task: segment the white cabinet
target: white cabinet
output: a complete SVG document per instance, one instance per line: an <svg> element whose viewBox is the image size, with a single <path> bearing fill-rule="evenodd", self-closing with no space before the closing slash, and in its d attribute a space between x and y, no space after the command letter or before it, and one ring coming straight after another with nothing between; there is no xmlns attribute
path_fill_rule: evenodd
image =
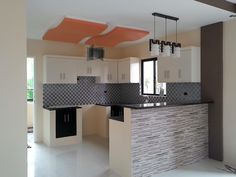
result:
<svg viewBox="0 0 236 177"><path fill-rule="evenodd" d="M99 76L101 75L101 71L102 61L100 60L96 60L88 61L85 59L81 59L77 64L78 76Z"/></svg>
<svg viewBox="0 0 236 177"><path fill-rule="evenodd" d="M95 76L98 83L139 83L140 79L140 60L137 58L129 58L117 60L108 59L104 59L104 61L98 60L88 61L84 58L80 57L58 56L50 55L44 56L44 83L56 83L54 84L63 83L77 83L77 76Z"/></svg>
<svg viewBox="0 0 236 177"><path fill-rule="evenodd" d="M45 56L44 59L44 83L76 83L77 81L77 60L73 59L69 59L61 57L55 56Z"/></svg>
<svg viewBox="0 0 236 177"><path fill-rule="evenodd" d="M113 61L111 60L104 60L101 65L101 73L100 77L97 78L97 82L100 83L117 83L117 76L118 72L117 70L118 68L117 63L114 59Z"/></svg>
<svg viewBox="0 0 236 177"><path fill-rule="evenodd" d="M175 82L201 82L200 77L200 49L199 47L189 47L185 48L181 48L181 58L167 57L161 58L163 57L158 57L158 82L164 82L168 83Z"/></svg>
<svg viewBox="0 0 236 177"><path fill-rule="evenodd" d="M119 60L118 63L118 83L139 83L140 79L140 60L138 58L130 57L132 58L123 59Z"/></svg>

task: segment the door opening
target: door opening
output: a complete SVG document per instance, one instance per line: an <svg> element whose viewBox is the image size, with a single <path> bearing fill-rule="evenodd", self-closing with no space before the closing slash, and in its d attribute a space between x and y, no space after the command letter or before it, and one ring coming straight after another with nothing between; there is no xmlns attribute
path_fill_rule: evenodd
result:
<svg viewBox="0 0 236 177"><path fill-rule="evenodd" d="M27 132L28 148L31 148L31 145L34 141L34 135L33 137L34 129L33 123L34 121L34 89L34 58L30 57L28 57L27 60Z"/></svg>

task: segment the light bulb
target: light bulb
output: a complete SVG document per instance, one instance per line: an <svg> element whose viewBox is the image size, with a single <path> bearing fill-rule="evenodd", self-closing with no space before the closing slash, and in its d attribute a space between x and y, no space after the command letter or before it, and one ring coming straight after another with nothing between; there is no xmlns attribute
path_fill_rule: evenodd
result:
<svg viewBox="0 0 236 177"><path fill-rule="evenodd" d="M163 49L162 56L165 57L169 57L171 53L171 49L170 44L169 42L163 44Z"/></svg>
<svg viewBox="0 0 236 177"><path fill-rule="evenodd" d="M151 56L159 56L160 52L159 51L159 47L160 47L158 43L154 44L152 44L151 49Z"/></svg>

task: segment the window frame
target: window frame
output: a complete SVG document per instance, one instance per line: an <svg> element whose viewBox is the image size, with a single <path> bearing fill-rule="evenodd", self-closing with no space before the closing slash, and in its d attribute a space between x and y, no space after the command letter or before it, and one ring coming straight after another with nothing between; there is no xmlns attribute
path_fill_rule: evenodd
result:
<svg viewBox="0 0 236 177"><path fill-rule="evenodd" d="M141 62L141 94L145 96L145 95L150 96L148 95L153 96L159 96L161 95L156 93L157 76L157 72L158 58L156 57L154 58L142 59ZM154 81L153 79L154 87L153 85L154 93L152 94L148 93L144 93L144 77L143 79L144 75L144 63L146 62L150 62L148 61L153 61L153 65L154 73L153 71L154 77L153 76ZM166 96L166 94L163 95Z"/></svg>

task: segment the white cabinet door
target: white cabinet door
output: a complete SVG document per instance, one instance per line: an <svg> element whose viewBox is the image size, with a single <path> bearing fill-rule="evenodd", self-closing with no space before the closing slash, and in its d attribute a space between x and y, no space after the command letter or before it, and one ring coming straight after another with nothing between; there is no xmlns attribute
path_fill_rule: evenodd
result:
<svg viewBox="0 0 236 177"><path fill-rule="evenodd" d="M61 83L62 81L63 76L62 71L62 67L61 60L57 60L57 63L55 59L51 58L44 58L44 83Z"/></svg>
<svg viewBox="0 0 236 177"><path fill-rule="evenodd" d="M77 83L77 77L76 64L76 60L67 59L65 58L49 57L45 57L44 60L44 83Z"/></svg>
<svg viewBox="0 0 236 177"><path fill-rule="evenodd" d="M78 60L76 65L77 67L77 75L80 76L86 76L87 72L87 61L85 59L82 59Z"/></svg>
<svg viewBox="0 0 236 177"><path fill-rule="evenodd" d="M94 60L90 61L87 61L86 76L99 76L101 75L101 71L102 61L100 60Z"/></svg>
<svg viewBox="0 0 236 177"><path fill-rule="evenodd" d="M121 83L139 83L140 81L140 62L139 58L129 57L131 58L122 59L119 61L118 62L118 82Z"/></svg>
<svg viewBox="0 0 236 177"><path fill-rule="evenodd" d="M181 53L181 57L179 58L173 58L177 61L176 70L176 76L177 74L176 82L192 82L191 79L191 50L182 50Z"/></svg>
<svg viewBox="0 0 236 177"><path fill-rule="evenodd" d="M100 76L101 74L102 61L101 60L97 60L87 61L86 59L82 59L80 60L79 60L77 64L78 76Z"/></svg>
<svg viewBox="0 0 236 177"><path fill-rule="evenodd" d="M157 70L158 74L158 82L161 83L176 82L178 76L177 75L177 64L176 60L172 59L174 58L168 57L158 57L158 72Z"/></svg>
<svg viewBox="0 0 236 177"><path fill-rule="evenodd" d="M118 81L118 69L117 62L110 61L109 63L108 61L108 73L107 77L108 79L108 83L117 83Z"/></svg>
<svg viewBox="0 0 236 177"><path fill-rule="evenodd" d="M97 82L100 83L115 83L119 82L117 80L117 62L115 61L103 61L101 65L101 73L100 77L97 78Z"/></svg>
<svg viewBox="0 0 236 177"><path fill-rule="evenodd" d="M130 61L128 60L124 60L126 61L118 61L118 82L121 83L129 83L130 81Z"/></svg>

